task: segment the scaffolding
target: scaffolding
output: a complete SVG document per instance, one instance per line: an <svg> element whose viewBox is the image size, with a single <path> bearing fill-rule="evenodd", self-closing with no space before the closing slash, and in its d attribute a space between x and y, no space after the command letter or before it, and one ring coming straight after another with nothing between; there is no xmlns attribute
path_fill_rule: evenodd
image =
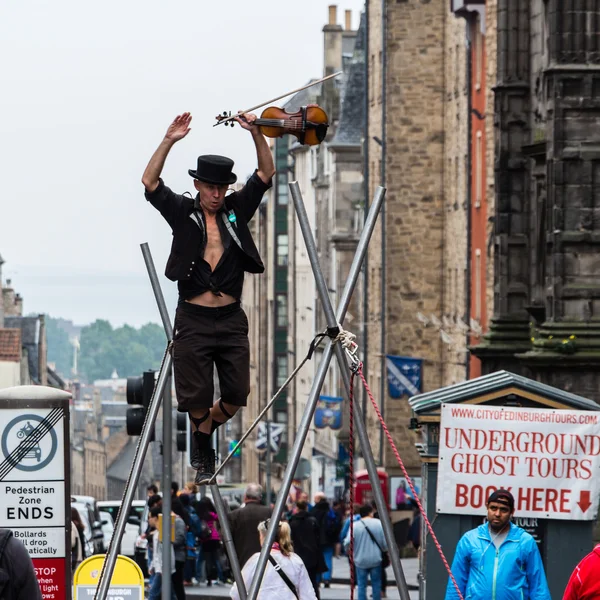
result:
<svg viewBox="0 0 600 600"><path fill-rule="evenodd" d="M246 589L231 534L226 508L214 477L209 481L219 520L223 540L241 600L256 600L267 565L270 550L275 540L277 529L313 418L329 366L334 354L339 364L343 384L348 398L351 390L350 366L357 360L346 344L339 343L346 333L342 326L385 196L385 188L377 188L358 243L337 311L333 309L326 282L321 269L316 245L298 183L290 182L289 187L313 272L319 297L324 310L327 324L326 343L288 461L267 532L250 587ZM124 508L131 506L149 444L150 437L160 406L160 400L166 393L172 366L171 346L172 342L172 327L147 244L142 244L142 250L168 342L142 432L139 440L117 520L101 574L95 600L106 600L128 514ZM381 487L363 413L355 401L353 407L354 424L366 466L390 556L390 560L401 600L410 600L409 593L384 496ZM163 443L168 451L162 455L169 465L162 473L167 485L170 480L171 405L168 410L163 410ZM171 573L170 544L163 544L163 572ZM162 577L162 598L171 598L171 577ZM170 540L170 519L163 519L163 539ZM163 512L170 514L170 497L167 493L163 498Z"/></svg>

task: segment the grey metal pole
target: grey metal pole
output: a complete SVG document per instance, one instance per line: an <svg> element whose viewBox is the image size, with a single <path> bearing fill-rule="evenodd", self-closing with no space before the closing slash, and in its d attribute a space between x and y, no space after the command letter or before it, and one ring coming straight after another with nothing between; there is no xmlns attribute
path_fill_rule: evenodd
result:
<svg viewBox="0 0 600 600"><path fill-rule="evenodd" d="M370 442L364 421L364 416L356 400L353 404L354 424L356 429L372 487L377 508L389 551L390 560L401 600L411 600L399 553L393 532L391 521L382 491ZM341 372L344 385L348 394L350 387L350 376L346 357L342 348L338 344L335 349Z"/></svg>
<svg viewBox="0 0 600 600"><path fill-rule="evenodd" d="M171 517L172 503L171 492L172 470L172 418L171 377L168 378L168 386L164 393L163 412L163 460L162 477L163 483L162 518L162 569L161 594L162 598L171 599L172 582L171 577L172 568L171 553Z"/></svg>
<svg viewBox="0 0 600 600"><path fill-rule="evenodd" d="M228 555L234 580L236 582L239 596L243 600L247 599L247 593L235 547L233 541L230 527L226 508L217 484L211 484L211 490L215 506L219 519L221 537Z"/></svg>
<svg viewBox="0 0 600 600"><path fill-rule="evenodd" d="M149 247L147 243L141 244L141 249L155 297L168 341L172 341L173 330L164 298Z"/></svg>
<svg viewBox="0 0 600 600"><path fill-rule="evenodd" d="M118 552L125 529L129 511L135 494L143 466L151 435L161 403L161 399L168 380L172 364L172 358L170 353L166 351L146 417L140 438L139 438L129 478L126 484L122 502L106 557L103 565L95 600L106 600L107 595L116 562Z"/></svg>
<svg viewBox="0 0 600 600"><path fill-rule="evenodd" d="M258 561L254 577L248 592L248 599L256 600L257 596L267 564L269 552L274 541L279 517L283 514L284 504L287 498L306 438L309 431L321 390L333 352L331 340L326 345L316 374L298 430L274 509L273 514ZM372 206L365 224L346 282L338 310L338 322L342 323L358 279L362 262L366 253L368 243L372 234L384 194L380 193L379 202L375 201ZM291 182L290 187L294 200L303 204L297 182Z"/></svg>
<svg viewBox="0 0 600 600"><path fill-rule="evenodd" d="M162 470L163 492L162 511L163 515L162 528L163 543L162 550L162 557L163 573L167 574L162 580L161 594L163 598L170 598L172 585L171 576L171 545L166 541L171 539L171 484L173 471L172 452L172 438L173 434L172 415L172 384L171 369L169 369L169 377L164 395L163 410L163 434L162 438L163 450L163 466ZM155 298L168 342L172 342L173 329L150 250L148 243L142 243L141 248Z"/></svg>
<svg viewBox="0 0 600 600"><path fill-rule="evenodd" d="M372 450L361 412L358 408L358 403L354 403L354 417L363 456L365 460L379 515L383 528L397 585L402 600L409 600L409 594L392 528L391 522L379 480ZM326 317L327 327L335 327L338 322L327 290L327 286L320 266L316 245L297 183L291 183L290 187L292 192L300 226L306 245L309 258L314 274L318 292ZM348 364L343 350L339 344L335 348L336 356L339 362L342 379L348 395L350 391L350 378ZM384 188L378 187L369 217L370 219L375 208L378 212L383 203L385 192Z"/></svg>

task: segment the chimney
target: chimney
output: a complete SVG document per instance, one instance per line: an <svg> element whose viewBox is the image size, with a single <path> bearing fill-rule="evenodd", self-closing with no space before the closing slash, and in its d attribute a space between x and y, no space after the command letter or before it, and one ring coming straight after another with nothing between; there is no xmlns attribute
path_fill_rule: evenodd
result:
<svg viewBox="0 0 600 600"><path fill-rule="evenodd" d="M337 23L337 5L329 5L329 25L336 25Z"/></svg>
<svg viewBox="0 0 600 600"><path fill-rule="evenodd" d="M343 30L342 26L337 24L337 5L329 5L329 22L323 27L324 39L324 75L328 75L341 70L342 66L342 38Z"/></svg>
<svg viewBox="0 0 600 600"><path fill-rule="evenodd" d="M352 15L351 10L346 10L345 13L345 29L346 31L350 31L352 30L352 26L351 21L352 21L351 17Z"/></svg>

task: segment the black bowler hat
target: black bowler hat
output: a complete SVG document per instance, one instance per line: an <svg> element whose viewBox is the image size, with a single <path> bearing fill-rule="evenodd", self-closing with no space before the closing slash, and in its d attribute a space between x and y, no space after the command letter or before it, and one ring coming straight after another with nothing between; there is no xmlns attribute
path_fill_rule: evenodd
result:
<svg viewBox="0 0 600 600"><path fill-rule="evenodd" d="M188 170L189 174L195 179L208 183L220 185L228 185L237 182L237 176L231 171L234 165L234 161L226 157L217 155L202 155L197 158L197 170Z"/></svg>

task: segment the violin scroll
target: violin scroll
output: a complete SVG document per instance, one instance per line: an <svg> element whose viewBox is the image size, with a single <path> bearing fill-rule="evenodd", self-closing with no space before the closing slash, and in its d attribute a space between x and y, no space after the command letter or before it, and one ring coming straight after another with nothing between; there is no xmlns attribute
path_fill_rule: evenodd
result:
<svg viewBox="0 0 600 600"><path fill-rule="evenodd" d="M235 119L231 119L231 111L225 111L220 115L218 115L215 117L218 122L217 125L226 119L230 119L225 122L225 126L229 126L233 127L235 123Z"/></svg>

